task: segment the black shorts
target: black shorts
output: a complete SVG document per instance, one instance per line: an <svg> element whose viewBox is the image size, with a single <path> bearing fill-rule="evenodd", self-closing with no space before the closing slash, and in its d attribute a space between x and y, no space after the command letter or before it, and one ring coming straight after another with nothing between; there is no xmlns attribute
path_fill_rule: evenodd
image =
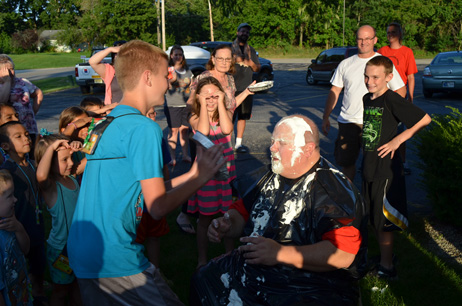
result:
<svg viewBox="0 0 462 306"><path fill-rule="evenodd" d="M237 107L234 113L233 117L233 121L234 123L236 119L239 120L250 120L252 112L253 100L253 95L249 95L242 103L239 107ZM241 92L236 92L234 96L238 96Z"/></svg>
<svg viewBox="0 0 462 306"><path fill-rule="evenodd" d="M347 124L338 122L338 135L335 144L334 154L337 165L343 167L347 167L355 165L360 151L361 145L362 129L362 125L354 123L347 123Z"/></svg>
<svg viewBox="0 0 462 306"><path fill-rule="evenodd" d="M42 275L45 273L45 269L47 264L47 261L45 251L45 247L44 242L43 244L39 244L35 246L31 246L28 254L25 256L28 261L29 267L29 273L33 274L34 275Z"/></svg>
<svg viewBox="0 0 462 306"><path fill-rule="evenodd" d="M167 117L168 128L178 128L182 126L186 126L187 127L189 126L188 119L188 108L186 107L168 107L169 116L165 116Z"/></svg>
<svg viewBox="0 0 462 306"><path fill-rule="evenodd" d="M391 179L379 179L371 182L363 181L363 194L367 209L370 215L370 222L375 231L381 231L388 232L406 229L408 227L406 195L404 176L400 175Z"/></svg>

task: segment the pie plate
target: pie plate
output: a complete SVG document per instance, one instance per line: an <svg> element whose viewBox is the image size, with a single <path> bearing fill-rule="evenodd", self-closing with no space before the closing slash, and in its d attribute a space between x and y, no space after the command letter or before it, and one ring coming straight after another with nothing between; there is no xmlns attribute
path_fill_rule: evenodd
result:
<svg viewBox="0 0 462 306"><path fill-rule="evenodd" d="M263 81L250 86L247 88L252 92L257 92L266 90L274 86L274 81Z"/></svg>

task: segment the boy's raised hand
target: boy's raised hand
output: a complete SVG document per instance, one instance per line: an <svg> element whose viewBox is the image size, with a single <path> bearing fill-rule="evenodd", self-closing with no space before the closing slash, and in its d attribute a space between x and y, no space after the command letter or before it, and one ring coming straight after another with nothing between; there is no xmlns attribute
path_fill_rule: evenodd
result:
<svg viewBox="0 0 462 306"><path fill-rule="evenodd" d="M220 160L223 156L223 147L220 145L215 145L207 150L201 146L197 146L197 158L193 165L191 169L197 173L198 177L202 179L204 184L214 177L219 168L227 161L223 158L220 162Z"/></svg>

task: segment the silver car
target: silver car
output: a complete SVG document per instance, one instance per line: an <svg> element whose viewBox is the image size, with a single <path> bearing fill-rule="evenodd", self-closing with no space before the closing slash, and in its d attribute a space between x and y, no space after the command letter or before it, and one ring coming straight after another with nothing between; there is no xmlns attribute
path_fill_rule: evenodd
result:
<svg viewBox="0 0 462 306"><path fill-rule="evenodd" d="M434 92L445 92L462 91L462 52L458 51L452 51L450 52L443 52L438 54L424 70L422 79L423 91L425 98L431 98Z"/></svg>

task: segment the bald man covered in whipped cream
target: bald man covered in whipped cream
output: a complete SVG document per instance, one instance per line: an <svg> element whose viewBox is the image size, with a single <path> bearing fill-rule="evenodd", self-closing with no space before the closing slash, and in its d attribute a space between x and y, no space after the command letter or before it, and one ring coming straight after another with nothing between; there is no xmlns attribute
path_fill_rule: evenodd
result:
<svg viewBox="0 0 462 306"><path fill-rule="evenodd" d="M208 230L209 240L219 242L224 237L240 237L241 246L231 253L212 260L193 276L190 305L357 305L359 294L358 281L365 269L367 245L367 218L362 198L352 183L320 155L318 129L311 119L300 115L293 115L280 120L274 128L270 150L272 159L271 168L260 180L251 191L246 193L241 200L234 204L225 216L214 220Z"/></svg>

